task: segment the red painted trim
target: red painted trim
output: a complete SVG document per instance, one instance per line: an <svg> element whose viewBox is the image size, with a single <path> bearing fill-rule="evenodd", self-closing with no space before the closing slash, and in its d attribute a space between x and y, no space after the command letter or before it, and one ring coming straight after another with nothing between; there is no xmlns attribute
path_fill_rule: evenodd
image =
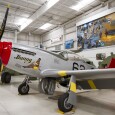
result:
<svg viewBox="0 0 115 115"><path fill-rule="evenodd" d="M2 53L3 47L3 42L0 42L0 58Z"/></svg>
<svg viewBox="0 0 115 115"><path fill-rule="evenodd" d="M0 47L0 51L1 55L0 53L2 62L4 65L7 65L11 54L12 44L11 42L1 42L0 44L4 45L3 46L2 49L2 53L1 50L1 45Z"/></svg>
<svg viewBox="0 0 115 115"><path fill-rule="evenodd" d="M115 68L115 58L112 58L110 63L108 67L109 68Z"/></svg>

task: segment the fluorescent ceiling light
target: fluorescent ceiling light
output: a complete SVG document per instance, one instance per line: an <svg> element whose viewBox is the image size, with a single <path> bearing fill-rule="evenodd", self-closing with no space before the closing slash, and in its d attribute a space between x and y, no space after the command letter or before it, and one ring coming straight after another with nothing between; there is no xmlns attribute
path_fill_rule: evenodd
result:
<svg viewBox="0 0 115 115"><path fill-rule="evenodd" d="M96 0L81 0L81 1L77 3L78 4L70 7L70 8L74 10L78 11L84 7L88 5L94 1Z"/></svg>
<svg viewBox="0 0 115 115"><path fill-rule="evenodd" d="M25 22L21 24L20 31L21 31L34 20L30 19L26 19L26 21Z"/></svg>
<svg viewBox="0 0 115 115"><path fill-rule="evenodd" d="M15 24L20 26L24 24L24 23L28 23L32 21L31 20L26 18L22 18L18 19L15 23Z"/></svg>
<svg viewBox="0 0 115 115"><path fill-rule="evenodd" d="M60 0L47 0L47 7L53 6L55 4Z"/></svg>
<svg viewBox="0 0 115 115"><path fill-rule="evenodd" d="M15 24L19 25L20 27L26 20L27 22L27 18L21 18L17 20L16 20Z"/></svg>
<svg viewBox="0 0 115 115"><path fill-rule="evenodd" d="M52 24L48 23L44 24L44 25L39 28L45 30L48 28L52 26Z"/></svg>

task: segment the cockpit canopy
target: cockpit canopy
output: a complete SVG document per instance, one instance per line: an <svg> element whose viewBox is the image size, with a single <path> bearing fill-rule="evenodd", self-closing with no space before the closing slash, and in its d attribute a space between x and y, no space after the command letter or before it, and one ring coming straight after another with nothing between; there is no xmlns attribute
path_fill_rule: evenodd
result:
<svg viewBox="0 0 115 115"><path fill-rule="evenodd" d="M65 59L74 60L83 59L81 57L73 52L69 51L51 51L51 52L56 54L62 58Z"/></svg>

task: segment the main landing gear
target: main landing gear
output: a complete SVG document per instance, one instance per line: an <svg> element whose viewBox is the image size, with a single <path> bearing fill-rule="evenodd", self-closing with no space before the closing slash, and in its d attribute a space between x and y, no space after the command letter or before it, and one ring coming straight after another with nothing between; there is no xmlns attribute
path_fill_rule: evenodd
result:
<svg viewBox="0 0 115 115"><path fill-rule="evenodd" d="M28 94L29 90L29 85L28 85L30 82L28 75L20 85L19 84L18 90L19 94L24 95Z"/></svg>
<svg viewBox="0 0 115 115"><path fill-rule="evenodd" d="M44 78L40 80L38 86L39 92L42 93L49 95L53 95L56 87L56 80L51 78Z"/></svg>
<svg viewBox="0 0 115 115"><path fill-rule="evenodd" d="M77 100L76 93L77 89L76 91L76 76L71 76L70 82L69 85L70 83L69 89L67 93L65 93L59 97L58 102L58 106L59 110L61 110L63 112L68 112L72 110L74 106L78 105L77 104Z"/></svg>
<svg viewBox="0 0 115 115"><path fill-rule="evenodd" d="M58 102L58 106L59 110L60 110L64 112L68 112L72 110L73 106L72 104L68 103L69 93L67 93L69 92L65 93L59 97Z"/></svg>
<svg viewBox="0 0 115 115"><path fill-rule="evenodd" d="M1 77L1 82L4 83L10 83L11 79L11 74L8 72L2 72Z"/></svg>
<svg viewBox="0 0 115 115"><path fill-rule="evenodd" d="M40 93L44 93L48 95L53 95L56 87L56 80L51 78L44 78L40 80L39 83L38 88L40 92ZM30 81L29 77L26 77L23 82L19 85L18 90L19 94L24 95L28 94L29 90L29 85L27 85L31 82Z"/></svg>

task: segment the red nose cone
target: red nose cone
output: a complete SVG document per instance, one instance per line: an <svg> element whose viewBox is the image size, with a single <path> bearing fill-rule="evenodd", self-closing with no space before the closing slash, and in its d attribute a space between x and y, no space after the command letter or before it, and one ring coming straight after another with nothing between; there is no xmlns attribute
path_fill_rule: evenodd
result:
<svg viewBox="0 0 115 115"><path fill-rule="evenodd" d="M10 57L12 47L12 43L10 42L0 42L0 57L2 61L3 64L6 65L7 65Z"/></svg>

